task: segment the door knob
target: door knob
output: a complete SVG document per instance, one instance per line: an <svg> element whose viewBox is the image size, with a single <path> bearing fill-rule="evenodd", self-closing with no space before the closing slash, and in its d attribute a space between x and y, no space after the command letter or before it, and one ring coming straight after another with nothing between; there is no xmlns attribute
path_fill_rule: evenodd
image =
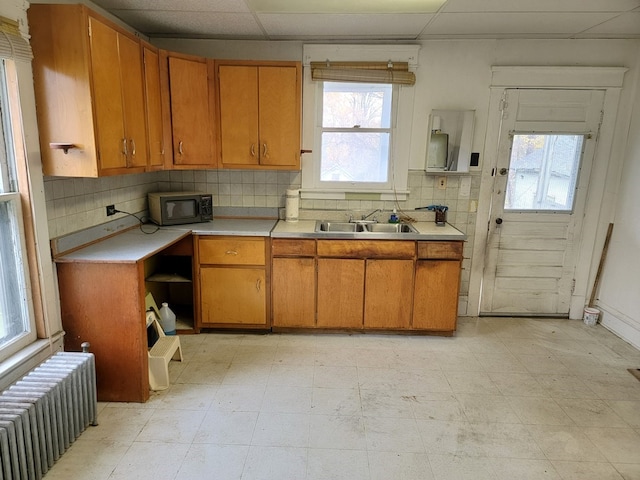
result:
<svg viewBox="0 0 640 480"><path fill-rule="evenodd" d="M498 217L498 218L495 219L496 224L501 225L503 223L503 219Z"/></svg>

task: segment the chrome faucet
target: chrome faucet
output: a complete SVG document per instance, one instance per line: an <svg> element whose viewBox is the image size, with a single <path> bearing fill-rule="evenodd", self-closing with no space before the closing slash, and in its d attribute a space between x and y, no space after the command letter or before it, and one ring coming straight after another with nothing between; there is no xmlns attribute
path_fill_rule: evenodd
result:
<svg viewBox="0 0 640 480"><path fill-rule="evenodd" d="M362 216L361 220L363 221L365 220L372 215L378 212L382 212L382 209L377 209L373 211L366 215L362 215ZM376 217L374 217L373 221L377 221Z"/></svg>

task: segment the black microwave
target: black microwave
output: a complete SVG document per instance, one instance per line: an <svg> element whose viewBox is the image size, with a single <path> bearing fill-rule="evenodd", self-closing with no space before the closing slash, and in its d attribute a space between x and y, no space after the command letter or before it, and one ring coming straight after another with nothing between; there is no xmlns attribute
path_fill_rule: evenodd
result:
<svg viewBox="0 0 640 480"><path fill-rule="evenodd" d="M204 222L209 221L213 219L213 212L212 195L198 192L155 192L148 194L149 216L151 221L158 225L173 225Z"/></svg>

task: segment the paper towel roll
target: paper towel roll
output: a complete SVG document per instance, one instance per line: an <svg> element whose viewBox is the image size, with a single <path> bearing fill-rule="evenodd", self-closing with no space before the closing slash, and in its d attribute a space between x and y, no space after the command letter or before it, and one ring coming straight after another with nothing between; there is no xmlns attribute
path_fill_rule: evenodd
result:
<svg viewBox="0 0 640 480"><path fill-rule="evenodd" d="M297 222L299 213L299 189L286 189L285 215L285 220L288 222Z"/></svg>

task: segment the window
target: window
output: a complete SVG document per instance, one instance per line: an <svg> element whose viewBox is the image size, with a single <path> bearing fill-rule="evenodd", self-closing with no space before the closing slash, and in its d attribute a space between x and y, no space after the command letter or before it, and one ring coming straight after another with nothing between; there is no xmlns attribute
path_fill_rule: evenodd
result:
<svg viewBox="0 0 640 480"><path fill-rule="evenodd" d="M346 182L352 186L359 184L385 186L390 177L390 159L392 131L391 126L393 98L393 86L389 84L323 82L320 130L320 139L317 143L320 147L320 181L329 185Z"/></svg>
<svg viewBox="0 0 640 480"><path fill-rule="evenodd" d="M13 130L19 122L12 122L11 113L17 105L10 105L9 101L17 101L18 96L9 93L8 72L14 72L11 60L0 61L0 272L0 361L35 340L36 336L31 304L31 297L20 200L17 184L15 164L15 147L13 139L23 133Z"/></svg>
<svg viewBox="0 0 640 480"><path fill-rule="evenodd" d="M583 135L554 134L514 134L513 139L504 206L504 210L549 211L572 212L574 203L574 199L583 145Z"/></svg>

